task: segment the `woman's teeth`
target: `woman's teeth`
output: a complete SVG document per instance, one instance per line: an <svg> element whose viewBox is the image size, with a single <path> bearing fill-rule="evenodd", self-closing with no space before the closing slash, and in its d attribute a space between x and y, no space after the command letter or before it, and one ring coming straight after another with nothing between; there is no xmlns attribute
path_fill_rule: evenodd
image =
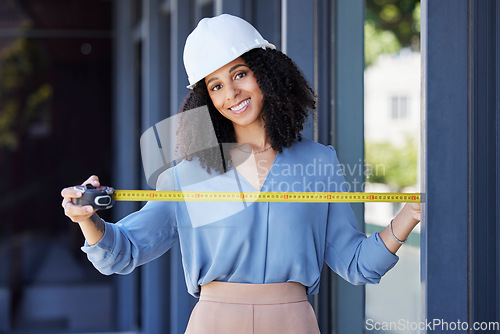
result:
<svg viewBox="0 0 500 334"><path fill-rule="evenodd" d="M239 111L246 107L249 103L250 102L250 98L248 99L247 99L242 102L238 105L234 107L228 108L231 109L233 111Z"/></svg>

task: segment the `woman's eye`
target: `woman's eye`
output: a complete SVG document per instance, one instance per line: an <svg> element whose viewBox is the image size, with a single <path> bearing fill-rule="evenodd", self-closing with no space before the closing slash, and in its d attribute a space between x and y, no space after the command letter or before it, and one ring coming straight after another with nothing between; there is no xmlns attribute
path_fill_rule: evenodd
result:
<svg viewBox="0 0 500 334"><path fill-rule="evenodd" d="M221 85L219 84L215 85L211 88L212 91L216 91L220 89L221 87Z"/></svg>
<svg viewBox="0 0 500 334"><path fill-rule="evenodd" d="M235 79L239 79L245 77L247 73L245 71L241 71L243 72L240 72L235 75Z"/></svg>

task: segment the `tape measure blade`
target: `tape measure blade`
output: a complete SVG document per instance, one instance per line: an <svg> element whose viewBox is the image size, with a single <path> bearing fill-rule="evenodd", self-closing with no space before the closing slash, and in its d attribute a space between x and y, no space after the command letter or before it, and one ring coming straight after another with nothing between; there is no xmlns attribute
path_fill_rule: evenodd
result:
<svg viewBox="0 0 500 334"><path fill-rule="evenodd" d="M235 192L181 191L164 191L142 190L115 190L114 195L115 201L197 201L204 202L208 201L219 202L245 202L249 203L256 202L304 203L351 203L374 202L382 202L419 203L421 200L421 193L365 193L343 192L258 192Z"/></svg>

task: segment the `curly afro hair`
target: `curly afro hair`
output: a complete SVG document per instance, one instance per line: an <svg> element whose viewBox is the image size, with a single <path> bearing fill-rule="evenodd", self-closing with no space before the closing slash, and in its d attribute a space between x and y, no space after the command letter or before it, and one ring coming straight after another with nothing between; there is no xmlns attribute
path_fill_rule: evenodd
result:
<svg viewBox="0 0 500 334"><path fill-rule="evenodd" d="M252 71L263 94L263 114L264 126L272 147L276 151L282 152L283 148L292 146L296 140L302 141L301 132L310 110L315 110L315 94L294 62L279 50L257 48L244 53L241 57ZM179 123L176 133L178 140L176 149L181 156L190 161L197 156L201 165L210 174L212 170L221 173L226 172L230 167L225 156L227 146L222 143L235 143L236 139L232 122L220 114L211 101L205 82L201 80L194 87L192 91L188 94L180 108L179 113L203 106L207 106L219 146L195 153L189 154L189 147L195 147L197 141L201 141L204 136L199 133L199 125L192 124L192 120Z"/></svg>

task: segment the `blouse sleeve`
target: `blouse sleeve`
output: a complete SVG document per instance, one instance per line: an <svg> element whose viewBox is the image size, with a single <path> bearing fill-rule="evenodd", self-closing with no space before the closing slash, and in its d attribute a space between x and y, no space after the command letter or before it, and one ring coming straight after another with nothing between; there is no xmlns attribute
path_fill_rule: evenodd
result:
<svg viewBox="0 0 500 334"><path fill-rule="evenodd" d="M109 275L114 273L127 274L137 267L159 257L171 248L177 239L177 228L175 218L175 202L150 201L142 209L127 216L115 224L105 222L105 233L99 242L91 246L86 242L82 249L92 263L102 274ZM157 190L175 190L175 179L172 167L160 175L157 184Z"/></svg>
<svg viewBox="0 0 500 334"><path fill-rule="evenodd" d="M325 260L330 268L350 283L357 285L369 283L378 283L381 277L397 263L398 257L390 252L380 238L377 232L373 233L368 237L358 229L358 224L355 216L349 203L330 203L328 210L328 219L326 237L325 256ZM348 188L338 161L335 150L330 146L328 147L333 151L332 158L332 163L334 167L334 182L329 182L332 192L347 192Z"/></svg>

